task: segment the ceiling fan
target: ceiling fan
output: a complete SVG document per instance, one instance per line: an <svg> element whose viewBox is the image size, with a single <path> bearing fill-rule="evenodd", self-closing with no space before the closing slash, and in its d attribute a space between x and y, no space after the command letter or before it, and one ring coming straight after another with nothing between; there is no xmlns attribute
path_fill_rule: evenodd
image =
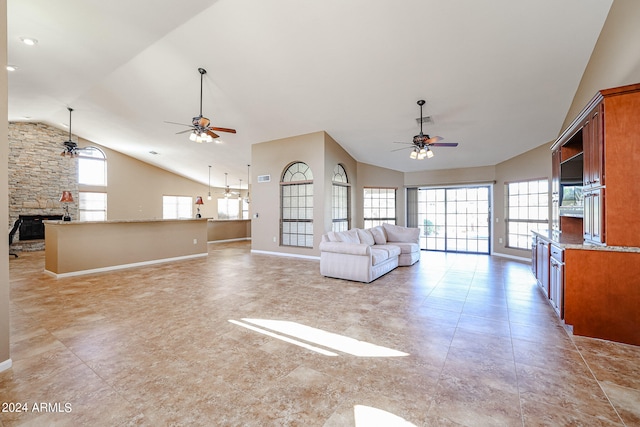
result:
<svg viewBox="0 0 640 427"><path fill-rule="evenodd" d="M190 136L190 140L201 143L204 142L211 142L220 136L213 131L231 133L235 134L236 130L234 129L210 126L211 122L210 120L202 115L203 81L204 74L206 74L206 70L202 68L197 68L201 76L200 93L200 112L198 116L192 118L192 124L188 125L174 122L164 122L167 123L190 127L189 129L175 133L180 134L188 132L191 132Z"/></svg>
<svg viewBox="0 0 640 427"><path fill-rule="evenodd" d="M416 102L420 107L420 134L413 136L413 143L395 142L398 144L405 144L411 146L391 151L397 151L408 148L412 149L410 156L411 159L423 160L425 157L430 158L434 156L433 151L429 148L434 147L457 147L459 143L441 143L442 137L438 136L431 137L423 133L423 124L424 120L423 115L422 108L425 103L424 99Z"/></svg>
<svg viewBox="0 0 640 427"><path fill-rule="evenodd" d="M226 198L229 198L233 196L238 196L241 194L238 192L232 191L227 183L227 173L225 173L225 188L223 193L218 193L220 194L224 194L225 199Z"/></svg>
<svg viewBox="0 0 640 427"><path fill-rule="evenodd" d="M78 157L80 152L86 149L79 148L77 143L72 140L71 121L71 117L73 109L67 106L69 113L69 139L63 143L64 149L60 154L61 156Z"/></svg>

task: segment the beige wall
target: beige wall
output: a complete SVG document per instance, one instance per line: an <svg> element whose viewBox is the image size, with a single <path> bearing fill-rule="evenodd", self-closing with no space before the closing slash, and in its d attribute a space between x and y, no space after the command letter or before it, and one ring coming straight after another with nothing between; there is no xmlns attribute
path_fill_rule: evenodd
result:
<svg viewBox="0 0 640 427"><path fill-rule="evenodd" d="M87 222L70 222L56 221L45 224L45 270L56 275L76 274L121 267L138 263L148 263L172 259L207 255L207 220L203 219L187 220L127 221Z"/></svg>
<svg viewBox="0 0 640 427"><path fill-rule="evenodd" d="M196 196L202 196L204 203L199 209L203 218L217 218L217 198L222 198L223 188L211 187L212 201L207 201L208 186L175 174L86 140L80 139L79 146L91 145L99 148L104 151L107 159L108 220L143 219L162 219L162 195L192 196L195 201ZM94 188L80 185L80 190L101 190ZM195 204L192 211L195 217L196 211ZM246 190L241 192L242 197L246 196Z"/></svg>
<svg viewBox="0 0 640 427"><path fill-rule="evenodd" d="M210 242L230 240L249 239L251 236L251 220L208 220L207 227L207 241Z"/></svg>
<svg viewBox="0 0 640 427"><path fill-rule="evenodd" d="M338 164L343 165L351 185L352 227L358 215L356 205L358 184L361 180L358 163L329 135L323 131L256 144L252 145L252 175L251 180L254 184L252 190L252 213L258 217L253 216L251 233L252 239L252 250L283 253L301 256L319 257L318 247L322 234L331 230L332 224L331 199L331 185L334 167ZM313 219L314 241L314 248L303 248L280 246L280 181L282 173L289 164L298 160L309 165L313 174L314 194L314 215ZM258 175L271 175L271 181L267 183L257 183Z"/></svg>
<svg viewBox="0 0 640 427"><path fill-rule="evenodd" d="M638 48L640 43L640 0L614 0L608 16L583 76L561 131L568 126L586 105L598 90L621 86L640 82L640 56Z"/></svg>
<svg viewBox="0 0 640 427"><path fill-rule="evenodd" d="M0 159L0 224L6 225L9 221L8 216L8 143L7 139L8 131L8 110L7 103L8 97L7 93L8 81L6 68L2 67L0 74L0 119ZM0 369L9 367L10 359L10 319L9 284L8 245L3 243L0 247ZM7 64L7 19L6 15L7 5L6 0L0 0L0 47L0 63Z"/></svg>
<svg viewBox="0 0 640 427"><path fill-rule="evenodd" d="M408 187L425 186L443 186L493 182L495 179L495 166L488 166L486 167L480 167L456 169L440 170L414 172L405 174L404 184Z"/></svg>
<svg viewBox="0 0 640 427"><path fill-rule="evenodd" d="M405 211L406 199L404 187L404 174L398 171L379 167L364 163L357 163L357 172L358 178L356 194L356 213L354 216L355 221L353 227L363 228L364 224L364 219L363 192L365 187L396 188L396 216L398 225L406 225L406 216Z"/></svg>
<svg viewBox="0 0 640 427"><path fill-rule="evenodd" d="M324 218L323 232L327 232L332 230L332 197L331 184L335 166L340 163L344 168L350 185L350 199L351 227L354 227L354 219L358 217L356 207L356 201L358 198L358 194L354 193L357 188L358 177L357 168L357 162L329 135L325 133L325 177L328 190L324 196L323 214Z"/></svg>
<svg viewBox="0 0 640 427"><path fill-rule="evenodd" d="M506 225L504 221L506 214L504 185L509 182L546 178L549 182L549 189L551 184L551 142L542 145L521 155L496 165L496 184L493 191L493 221L492 225L493 239L493 252L516 257L530 258L530 250L511 249L506 247ZM549 218L551 218L551 196L549 192Z"/></svg>
<svg viewBox="0 0 640 427"><path fill-rule="evenodd" d="M324 152L325 132L316 132L309 134L291 137L252 145L251 157L252 161L251 173L252 191L251 209L253 214L251 235L252 239L252 250L285 253L306 256L319 256L317 249L323 231L324 217L325 189L324 181L325 171ZM289 164L297 161L306 163L311 169L313 175L314 193L314 249L280 246L280 181L282 173ZM270 175L270 182L259 183L257 179L258 175Z"/></svg>

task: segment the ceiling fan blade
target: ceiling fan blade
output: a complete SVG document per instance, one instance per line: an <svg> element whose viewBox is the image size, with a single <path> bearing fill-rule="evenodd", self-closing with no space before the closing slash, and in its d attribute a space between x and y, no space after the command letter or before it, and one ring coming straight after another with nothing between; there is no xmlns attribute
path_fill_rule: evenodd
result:
<svg viewBox="0 0 640 427"><path fill-rule="evenodd" d="M177 132L175 133L177 134L183 134L188 132L192 132L194 130L192 129L188 129L183 131Z"/></svg>
<svg viewBox="0 0 640 427"><path fill-rule="evenodd" d="M402 147L402 148L391 150L391 152L399 151L409 149L414 147Z"/></svg>
<svg viewBox="0 0 640 427"><path fill-rule="evenodd" d="M234 129L218 127L210 127L209 129L217 131L231 133L235 134L236 132L236 130Z"/></svg>
<svg viewBox="0 0 640 427"><path fill-rule="evenodd" d="M181 123L166 121L163 123L173 124L177 125L184 126L192 127L192 125L189 125Z"/></svg>
<svg viewBox="0 0 640 427"><path fill-rule="evenodd" d="M435 143L443 139L442 137L438 136L433 136L435 137L430 137L425 143L430 145Z"/></svg>
<svg viewBox="0 0 640 427"><path fill-rule="evenodd" d="M210 130L206 130L205 132L213 138L216 139L214 138L219 138L219 135L218 135Z"/></svg>
<svg viewBox="0 0 640 427"><path fill-rule="evenodd" d="M458 143L434 143L432 144L428 144L429 146L434 147L457 147L458 145Z"/></svg>

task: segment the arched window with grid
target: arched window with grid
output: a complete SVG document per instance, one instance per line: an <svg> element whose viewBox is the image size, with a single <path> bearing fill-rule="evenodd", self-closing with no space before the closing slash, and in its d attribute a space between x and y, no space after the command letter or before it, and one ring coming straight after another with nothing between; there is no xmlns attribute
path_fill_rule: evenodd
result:
<svg viewBox="0 0 640 427"><path fill-rule="evenodd" d="M107 219L107 159L105 153L98 148L90 146L79 151L78 160L79 208L79 217L80 221L103 221Z"/></svg>
<svg viewBox="0 0 640 427"><path fill-rule="evenodd" d="M345 169L342 164L337 164L334 168L332 180L332 231L336 231L336 232L348 230L350 226L350 187Z"/></svg>
<svg viewBox="0 0 640 427"><path fill-rule="evenodd" d="M280 183L281 189L280 245L285 246L306 247L313 248L313 173L307 164L302 162L294 162L285 169Z"/></svg>

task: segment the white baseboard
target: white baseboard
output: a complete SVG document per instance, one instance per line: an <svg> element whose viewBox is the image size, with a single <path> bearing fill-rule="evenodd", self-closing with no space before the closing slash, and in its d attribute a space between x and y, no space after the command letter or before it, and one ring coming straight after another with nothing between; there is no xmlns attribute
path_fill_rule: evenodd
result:
<svg viewBox="0 0 640 427"><path fill-rule="evenodd" d="M512 259L515 260L524 262L531 263L531 258L524 257L520 257L501 253L495 252L494 252L490 255L494 256Z"/></svg>
<svg viewBox="0 0 640 427"><path fill-rule="evenodd" d="M251 249L251 253L262 254L279 256L288 257L299 258L315 260L320 260L320 256L312 256L296 254L287 253L257 250L256 250Z"/></svg>
<svg viewBox="0 0 640 427"><path fill-rule="evenodd" d="M55 278L60 278L76 276L118 270L143 266L175 261L204 257L208 256L207 252L198 254L160 259L147 261L134 263L117 265L113 266L84 270L58 274L44 269L44 273L54 277Z"/></svg>
<svg viewBox="0 0 640 427"><path fill-rule="evenodd" d="M228 242L243 241L251 240L251 237L247 237L243 238L238 238L230 239L218 240L210 241L206 242L209 244L222 243Z"/></svg>
<svg viewBox="0 0 640 427"><path fill-rule="evenodd" d="M12 360L10 359L8 359L0 363L0 372L2 372L11 368L12 366Z"/></svg>

